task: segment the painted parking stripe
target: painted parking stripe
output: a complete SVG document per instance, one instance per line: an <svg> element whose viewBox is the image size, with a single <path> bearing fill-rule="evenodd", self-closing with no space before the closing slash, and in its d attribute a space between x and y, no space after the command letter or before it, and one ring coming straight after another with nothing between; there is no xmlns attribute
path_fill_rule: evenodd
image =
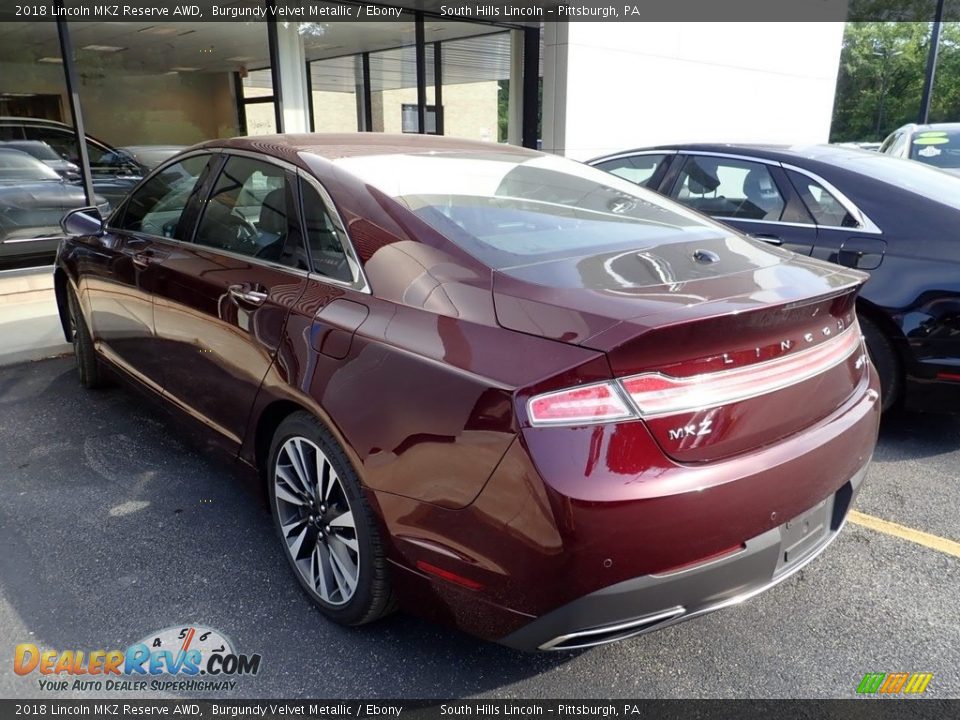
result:
<svg viewBox="0 0 960 720"><path fill-rule="evenodd" d="M960 543L935 535L917 530L856 511L850 511L848 518L850 522L885 534L900 538L955 557L960 558Z"/></svg>

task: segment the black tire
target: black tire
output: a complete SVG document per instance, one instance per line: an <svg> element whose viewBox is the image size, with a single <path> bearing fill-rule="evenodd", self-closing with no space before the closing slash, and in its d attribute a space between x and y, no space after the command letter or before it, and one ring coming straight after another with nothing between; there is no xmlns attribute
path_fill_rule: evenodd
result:
<svg viewBox="0 0 960 720"><path fill-rule="evenodd" d="M75 294L71 287L67 292L69 317L74 353L80 382L86 389L94 389L103 387L108 384L98 360L92 339Z"/></svg>
<svg viewBox="0 0 960 720"><path fill-rule="evenodd" d="M366 501L357 475L341 447L324 425L307 412L296 412L281 422L274 435L268 458L267 477L271 511L281 547L295 577L306 594L327 618L341 625L356 626L372 622L392 612L396 605L390 584L387 563L378 527L373 513ZM316 586L312 586L303 569L303 562L313 563L313 559L300 558L298 566L288 542L299 533L296 528L285 534L281 517L282 511L288 515L294 506L282 500L278 503L276 478L279 457L286 443L297 438L305 439L321 450L339 479L339 484L355 523L355 539L358 549L357 567L359 572L352 595L345 602L335 603L322 597ZM299 548L300 556L304 554L304 546L311 542L315 545L323 541L322 533L319 539L308 537ZM326 526L327 538L325 545L329 554L331 544L330 527Z"/></svg>
<svg viewBox="0 0 960 720"><path fill-rule="evenodd" d="M902 382L902 373L899 360L894 349L889 340L873 322L859 315L859 323L866 342L869 355L877 371L881 388L881 408L884 413L895 405L901 392Z"/></svg>

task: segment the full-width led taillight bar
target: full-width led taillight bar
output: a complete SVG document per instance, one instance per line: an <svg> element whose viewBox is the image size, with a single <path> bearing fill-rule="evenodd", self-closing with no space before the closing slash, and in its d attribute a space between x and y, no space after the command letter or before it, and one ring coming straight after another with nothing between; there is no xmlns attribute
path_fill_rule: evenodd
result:
<svg viewBox="0 0 960 720"><path fill-rule="evenodd" d="M840 334L820 345L781 358L716 372L687 377L676 377L658 372L651 372L607 382L583 386L536 396L528 402L528 415L532 425L569 425L615 421L643 417L651 418L688 411L722 406L779 390L812 378L839 364L856 352L864 352L859 325L855 323Z"/></svg>

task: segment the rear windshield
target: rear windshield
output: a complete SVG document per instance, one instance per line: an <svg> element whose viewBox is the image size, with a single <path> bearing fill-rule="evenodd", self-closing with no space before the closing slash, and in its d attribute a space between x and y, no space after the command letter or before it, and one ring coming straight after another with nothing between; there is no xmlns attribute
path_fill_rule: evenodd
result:
<svg viewBox="0 0 960 720"><path fill-rule="evenodd" d="M919 131L911 137L910 158L940 168L960 168L960 130L942 131Z"/></svg>
<svg viewBox="0 0 960 720"><path fill-rule="evenodd" d="M493 268L499 269L555 258L626 248L642 249L672 241L689 241L729 235L730 231L647 190L602 171L555 156L520 157L492 152L480 154L441 153L417 155L391 155L343 158L336 164L401 202L425 222Z"/></svg>

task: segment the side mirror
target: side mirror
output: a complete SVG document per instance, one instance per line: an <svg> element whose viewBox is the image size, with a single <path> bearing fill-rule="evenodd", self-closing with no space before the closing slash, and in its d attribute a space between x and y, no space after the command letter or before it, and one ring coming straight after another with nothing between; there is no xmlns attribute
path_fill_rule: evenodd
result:
<svg viewBox="0 0 960 720"><path fill-rule="evenodd" d="M72 210L65 214L59 223L64 233L69 236L76 236L91 235L98 236L103 234L103 221L97 207L84 207Z"/></svg>

